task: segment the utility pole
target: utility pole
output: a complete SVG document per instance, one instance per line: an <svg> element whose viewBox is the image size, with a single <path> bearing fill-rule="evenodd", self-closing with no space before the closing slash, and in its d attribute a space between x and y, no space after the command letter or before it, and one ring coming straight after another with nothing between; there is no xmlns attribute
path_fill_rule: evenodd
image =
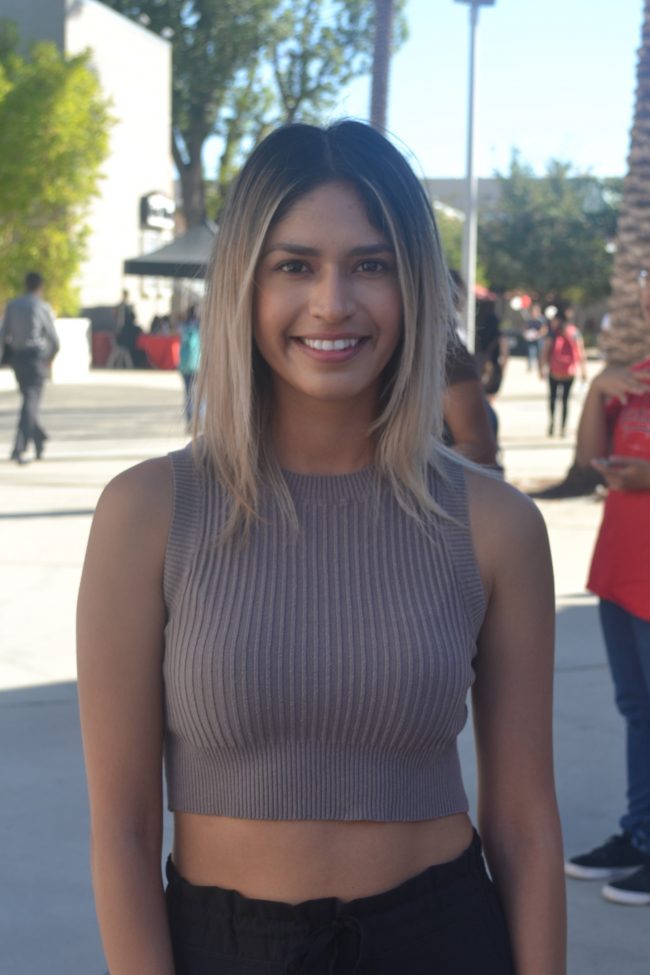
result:
<svg viewBox="0 0 650 975"><path fill-rule="evenodd" d="M375 22L370 111L370 123L381 131L386 129L390 66L392 47L394 11L394 0L375 0Z"/></svg>
<svg viewBox="0 0 650 975"><path fill-rule="evenodd" d="M475 172L474 150L475 146L475 101L476 79L476 34L480 6L494 5L497 0L454 0L469 5L470 24L469 43L467 132L465 207L465 219L463 239L462 271L467 289L467 299L465 309L465 330L468 349L473 353L476 345L475 327L476 309L475 287L476 281L477 227L478 203L478 182Z"/></svg>

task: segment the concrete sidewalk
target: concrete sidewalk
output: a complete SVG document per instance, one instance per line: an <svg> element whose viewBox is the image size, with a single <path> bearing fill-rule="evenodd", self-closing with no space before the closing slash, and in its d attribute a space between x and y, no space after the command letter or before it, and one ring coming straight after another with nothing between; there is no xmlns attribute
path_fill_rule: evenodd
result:
<svg viewBox="0 0 650 975"><path fill-rule="evenodd" d="M3 855L3 882L0 897L0 972L5 975L100 975L105 969L94 916L87 860L87 817L74 678L74 603L92 511L103 485L116 473L139 460L164 453L184 444L180 377L165 373L97 372L83 386L49 386L45 399L46 424L52 436L44 462L20 467L0 459L0 717L2 809L0 821ZM583 850L614 831L624 794L623 729L614 707L593 597L584 592L584 579L602 507L596 500L581 498L542 503L554 553L558 602L558 627L555 714L558 789L567 851ZM571 975L646 975L650 969L650 928L646 912L605 904L594 884L569 883ZM504 458L509 478L524 487L561 479L572 460L572 441L546 438L545 386L526 372L524 360L512 360L498 402ZM6 369L0 371L0 455L9 455L18 399ZM467 789L475 802L474 761L470 730L465 731L461 742ZM577 396L572 403L574 425L579 413Z"/></svg>

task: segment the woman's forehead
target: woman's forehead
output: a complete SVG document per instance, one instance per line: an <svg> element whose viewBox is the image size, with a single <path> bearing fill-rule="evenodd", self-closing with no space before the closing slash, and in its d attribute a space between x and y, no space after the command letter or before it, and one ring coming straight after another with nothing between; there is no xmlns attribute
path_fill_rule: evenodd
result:
<svg viewBox="0 0 650 975"><path fill-rule="evenodd" d="M390 247L389 235L372 220L365 200L354 184L342 181L330 181L313 187L295 199L271 226L267 235L267 243L275 242L287 234L298 234L314 241L326 237L334 232L353 235L361 235L369 243L382 243Z"/></svg>

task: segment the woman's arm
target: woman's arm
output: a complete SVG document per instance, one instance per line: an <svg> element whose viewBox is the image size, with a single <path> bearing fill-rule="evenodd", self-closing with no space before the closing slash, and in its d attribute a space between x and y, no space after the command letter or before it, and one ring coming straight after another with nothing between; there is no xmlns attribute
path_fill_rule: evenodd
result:
<svg viewBox="0 0 650 975"><path fill-rule="evenodd" d="M551 562L546 532L541 516L532 503L509 486L471 472L468 477L472 531L479 564L489 594L486 617L479 638L473 706L479 777L478 821L490 870L500 893L509 926L517 975L564 975L566 946L565 897L561 832L555 794L552 749L552 700L554 633L554 601Z"/></svg>
<svg viewBox="0 0 650 975"><path fill-rule="evenodd" d="M606 401L611 398L617 398L624 404L628 396L647 393L650 388L650 374L636 372L624 367L611 366L606 368L594 378L585 399L577 433L576 458L579 465L588 466L593 460L606 455L608 451L608 433L605 409Z"/></svg>
<svg viewBox="0 0 650 975"><path fill-rule="evenodd" d="M162 592L162 571L171 505L171 473L167 459L143 463L116 478L102 494L93 521L80 588L77 626L79 695L90 804L92 869L97 913L110 975L173 975L174 970L166 916L160 865L162 834L162 657L165 614Z"/></svg>

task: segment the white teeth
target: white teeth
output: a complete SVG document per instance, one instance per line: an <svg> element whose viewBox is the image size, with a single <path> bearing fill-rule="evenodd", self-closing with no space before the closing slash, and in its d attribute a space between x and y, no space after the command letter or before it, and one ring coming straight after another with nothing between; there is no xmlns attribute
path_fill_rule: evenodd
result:
<svg viewBox="0 0 650 975"><path fill-rule="evenodd" d="M303 343L314 350L323 351L342 351L354 347L360 342L360 338L355 338L331 340L310 339L304 338Z"/></svg>

